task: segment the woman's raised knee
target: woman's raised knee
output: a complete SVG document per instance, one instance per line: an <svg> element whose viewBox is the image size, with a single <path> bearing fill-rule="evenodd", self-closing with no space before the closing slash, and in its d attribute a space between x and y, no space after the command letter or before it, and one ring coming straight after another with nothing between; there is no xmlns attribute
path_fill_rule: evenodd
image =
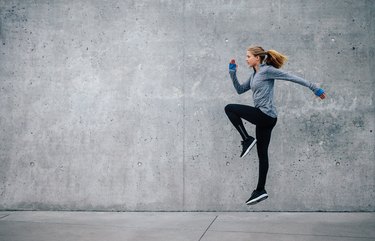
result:
<svg viewBox="0 0 375 241"><path fill-rule="evenodd" d="M226 113L227 112L230 112L233 106L233 104L230 104L226 105L224 109Z"/></svg>

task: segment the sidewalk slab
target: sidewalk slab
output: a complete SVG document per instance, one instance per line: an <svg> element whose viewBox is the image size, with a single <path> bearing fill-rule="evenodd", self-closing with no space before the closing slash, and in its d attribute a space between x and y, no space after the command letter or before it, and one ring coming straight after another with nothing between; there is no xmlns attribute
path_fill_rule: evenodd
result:
<svg viewBox="0 0 375 241"><path fill-rule="evenodd" d="M132 240L136 241L141 240L173 240L180 241L199 240L202 234L215 216L214 214L186 213L146 213L142 212L138 213L110 212L12 212L8 213L1 213L0 216L6 216L0 219L0 241L57 241L77 241L86 240L90 241L105 240Z"/></svg>
<svg viewBox="0 0 375 241"><path fill-rule="evenodd" d="M142 240L163 241L217 241L226 240L247 241L251 240L284 241L316 241L320 240L327 241L360 241L375 240L375 213L290 213L268 212L155 212L59 212L20 211L16 212L0 212L0 241L113 241L138 241Z"/></svg>
<svg viewBox="0 0 375 241"><path fill-rule="evenodd" d="M317 240L322 240L326 241L335 240L375 240L375 213L313 213L222 213L206 233L204 241L217 240L246 240L259 240L280 241L284 240L288 241Z"/></svg>

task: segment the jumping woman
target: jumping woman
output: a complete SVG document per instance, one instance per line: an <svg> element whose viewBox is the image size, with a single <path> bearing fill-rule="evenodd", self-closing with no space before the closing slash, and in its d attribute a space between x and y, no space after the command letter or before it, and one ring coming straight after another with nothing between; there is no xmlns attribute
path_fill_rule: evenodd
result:
<svg viewBox="0 0 375 241"><path fill-rule="evenodd" d="M319 88L314 84L304 79L278 69L288 60L286 56L274 50L265 51L261 46L254 46L247 49L247 63L254 71L245 83L240 84L236 76L237 66L233 59L229 65L229 73L237 93L241 94L251 89L253 93L254 107L245 105L233 104L229 104L225 107L225 111L228 117L243 139L241 143L243 148L240 157L245 157L256 143L259 162L259 172L257 188L253 192L250 197L246 202L247 205L255 204L269 197L265 189L266 178L269 166L268 153L268 149L271 137L271 133L277 121L277 114L274 102L274 79L290 81L307 87L323 100L326 96L323 89ZM255 125L255 138L248 134L243 124L242 119L244 119Z"/></svg>

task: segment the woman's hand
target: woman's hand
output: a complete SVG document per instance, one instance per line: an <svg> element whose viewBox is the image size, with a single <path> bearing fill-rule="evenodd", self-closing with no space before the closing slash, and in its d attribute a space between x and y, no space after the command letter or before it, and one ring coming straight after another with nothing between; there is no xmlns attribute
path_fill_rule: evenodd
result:
<svg viewBox="0 0 375 241"><path fill-rule="evenodd" d="M324 90L320 88L319 89L315 91L315 95L319 97L321 98L319 99L323 99L322 100L326 98L326 95Z"/></svg>
<svg viewBox="0 0 375 241"><path fill-rule="evenodd" d="M229 64L229 71L236 71L237 65L236 66L235 61L236 60L232 59Z"/></svg>

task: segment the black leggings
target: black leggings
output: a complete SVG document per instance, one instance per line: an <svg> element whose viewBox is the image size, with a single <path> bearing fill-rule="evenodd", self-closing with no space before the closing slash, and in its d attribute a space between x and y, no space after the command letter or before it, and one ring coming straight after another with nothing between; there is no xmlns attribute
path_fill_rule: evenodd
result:
<svg viewBox="0 0 375 241"><path fill-rule="evenodd" d="M243 139L244 140L249 137L244 126L241 118L242 118L257 126L256 127L257 150L259 161L259 176L257 188L258 191L266 189L265 188L266 179L269 166L268 157L268 149L271 137L271 133L274 126L276 125L277 119L269 116L263 113L260 109L254 107L243 105L233 104L229 104L225 107L225 111L228 117L234 126L238 131Z"/></svg>

